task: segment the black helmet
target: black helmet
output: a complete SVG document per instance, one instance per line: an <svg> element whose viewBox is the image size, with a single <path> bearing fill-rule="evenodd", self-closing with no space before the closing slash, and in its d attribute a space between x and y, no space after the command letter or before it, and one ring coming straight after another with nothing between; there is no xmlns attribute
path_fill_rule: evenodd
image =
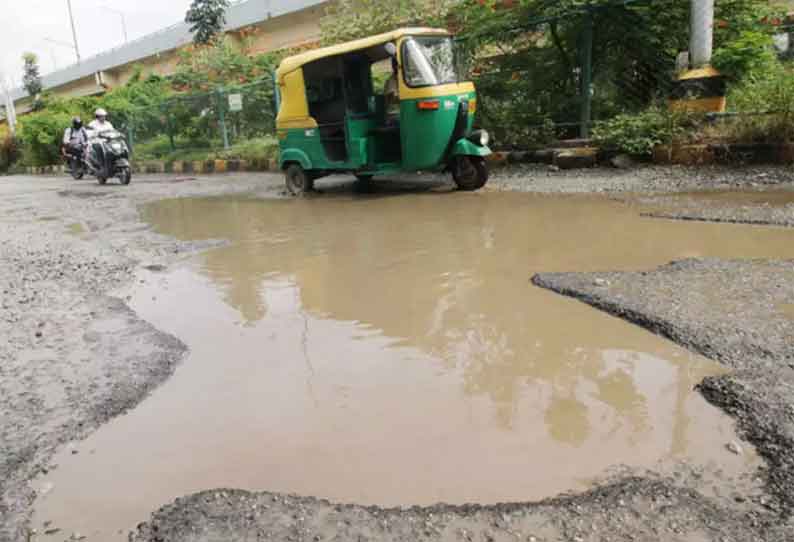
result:
<svg viewBox="0 0 794 542"><path fill-rule="evenodd" d="M82 128L83 124L81 118L76 116L72 120L72 126L74 129L78 129Z"/></svg>

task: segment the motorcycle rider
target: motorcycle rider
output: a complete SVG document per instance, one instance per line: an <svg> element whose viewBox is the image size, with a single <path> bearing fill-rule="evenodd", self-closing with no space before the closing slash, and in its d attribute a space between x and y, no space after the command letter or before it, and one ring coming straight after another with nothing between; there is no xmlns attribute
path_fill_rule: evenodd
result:
<svg viewBox="0 0 794 542"><path fill-rule="evenodd" d="M65 152L77 157L81 157L85 151L88 141L88 135L80 117L76 116L72 119L72 125L64 131L63 144Z"/></svg>
<svg viewBox="0 0 794 542"><path fill-rule="evenodd" d="M98 108L95 112L95 119L88 124L89 137L92 139L91 144L91 151L88 156L90 166L92 170L99 169L99 164L103 163L104 157L104 153L101 140L95 139L103 132L114 130L113 125L107 120L108 112L102 108Z"/></svg>
<svg viewBox="0 0 794 542"><path fill-rule="evenodd" d="M105 131L114 130L113 126L107 119L108 115L107 111L102 108L98 108L95 112L95 120L88 124L88 129L92 131L96 134L101 133Z"/></svg>

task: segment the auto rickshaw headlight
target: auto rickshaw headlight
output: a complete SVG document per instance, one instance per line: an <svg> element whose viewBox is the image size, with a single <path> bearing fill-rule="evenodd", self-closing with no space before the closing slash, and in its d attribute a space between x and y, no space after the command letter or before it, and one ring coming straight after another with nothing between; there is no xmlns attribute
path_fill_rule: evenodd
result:
<svg viewBox="0 0 794 542"><path fill-rule="evenodd" d="M470 135L468 139L474 143L478 145L483 147L488 146L490 141L490 137L489 133L485 130L476 130Z"/></svg>

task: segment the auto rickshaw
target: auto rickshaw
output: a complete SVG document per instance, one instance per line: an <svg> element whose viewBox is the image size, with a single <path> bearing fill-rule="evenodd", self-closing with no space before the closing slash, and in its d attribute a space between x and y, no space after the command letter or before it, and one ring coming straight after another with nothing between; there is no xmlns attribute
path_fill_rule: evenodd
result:
<svg viewBox="0 0 794 542"><path fill-rule="evenodd" d="M446 30L427 28L405 28L334 46L312 50L284 59L276 71L277 132L280 145L280 167L284 171L288 190L296 195L312 190L315 179L334 173L348 172L365 182L375 176L400 172L449 171L460 190L478 190L489 180L485 157L490 154L488 133L483 130L472 130L477 104L475 87L466 77L452 37Z"/></svg>

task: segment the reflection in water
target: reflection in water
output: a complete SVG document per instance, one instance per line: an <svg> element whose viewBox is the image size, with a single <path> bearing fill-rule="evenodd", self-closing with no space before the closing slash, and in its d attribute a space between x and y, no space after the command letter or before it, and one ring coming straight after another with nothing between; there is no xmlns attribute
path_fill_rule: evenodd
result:
<svg viewBox="0 0 794 542"><path fill-rule="evenodd" d="M620 332L606 335L604 328L593 328L589 311L571 311L569 305L527 285L534 271L614 269L648 267L681 257L720 255L751 257L766 254L794 253L791 233L707 225L674 224L638 218L633 211L603 200L487 194L456 197L448 195L388 199L335 199L267 202L241 199L172 200L147 207L146 216L161 232L187 239L227 237L236 243L205 255L202 269L224 288L227 302L239 310L245 323L261 320L266 310L260 290L265 277L290 276L299 290L302 304L314 315L370 324L401 344L415 346L439 359L448 369L461 370L465 390L490 396L500 425L510 427L517 400L526 386L550 386L549 409L560 409L546 418L578 420L565 431L550 431L570 442L572 426L580 439L585 427L571 393L583 378L598 390L592 398L609 406L638 432L647 427L647 409L629 371L640 355L625 353L623 362L605 372L602 351L620 345ZM679 379L692 386L702 374Z"/></svg>
<svg viewBox="0 0 794 542"><path fill-rule="evenodd" d="M597 199L478 193L356 199L342 196L272 202L238 198L164 201L145 208L145 216L159 232L185 239L228 238L233 242L167 274L151 274L132 293L132 306L144 319L187 342L192 353L177 374L132 412L107 424L83 444L96 453L58 457L59 469L44 481L56 484L52 493L37 504L37 526L46 518L83 533L112 533L141 521L152 510L181 495L211 487L265 489L382 505L531 500L582 487L614 464L650 467L674 456L735 474L753 458L724 453L724 443L736 438L730 420L691 391L696 383L721 368L645 331L572 300L531 286L529 279L537 271L649 268L684 256L794 257L793 232L775 229L671 222L638 218L630 208ZM88 519L80 510L102 511Z"/></svg>

